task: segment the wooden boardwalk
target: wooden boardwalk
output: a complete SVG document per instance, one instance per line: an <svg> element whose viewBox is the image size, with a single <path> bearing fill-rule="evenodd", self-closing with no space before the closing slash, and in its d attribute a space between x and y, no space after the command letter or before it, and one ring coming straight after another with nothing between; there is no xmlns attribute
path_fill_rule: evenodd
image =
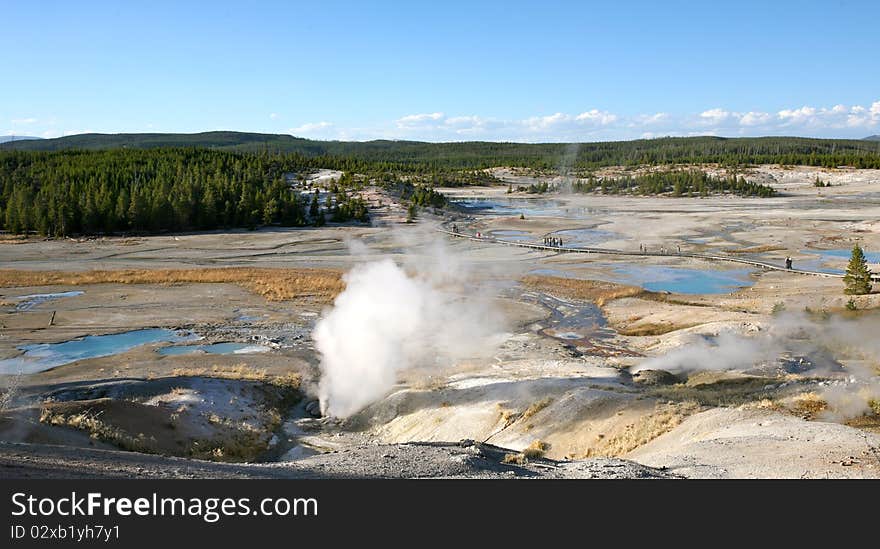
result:
<svg viewBox="0 0 880 549"><path fill-rule="evenodd" d="M473 234L452 231L442 226L438 231L457 238L462 238L474 241L511 246L557 253L572 253L595 254L640 257L677 257L690 258L708 261L721 261L742 264L760 268L765 270L780 271L803 275L842 279L845 275L793 268L788 269L781 265L741 258L719 255L701 254L684 252L680 253L640 252L605 248L585 247L554 246L507 240L484 236L478 237ZM872 280L880 282L880 275L872 275Z"/></svg>

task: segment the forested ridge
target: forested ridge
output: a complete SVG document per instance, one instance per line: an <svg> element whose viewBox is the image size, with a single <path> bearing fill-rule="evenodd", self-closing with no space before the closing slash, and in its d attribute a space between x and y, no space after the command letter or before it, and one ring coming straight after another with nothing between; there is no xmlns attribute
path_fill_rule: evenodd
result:
<svg viewBox="0 0 880 549"><path fill-rule="evenodd" d="M6 231L54 236L103 233L175 231L241 227L253 228L263 225L300 226L310 224L323 225L327 214L334 221L369 221L368 205L359 193L366 181L371 181L395 191L418 206L442 206L443 197L425 184L465 183L479 178L472 172L437 171L409 176L404 180L383 163L371 164L350 158L330 157L309 157L295 153L245 153L199 148L85 150L34 152L16 151L0 152L0 224ZM304 186L296 183L299 177L319 167L340 170L344 173L327 188L326 204L320 205L314 188L304 195Z"/></svg>
<svg viewBox="0 0 880 549"><path fill-rule="evenodd" d="M62 235L101 232L179 230L253 226L272 223L291 226L307 224L305 200L298 193L292 192L284 177L284 173L309 167L311 161L295 155L282 156L261 154L246 155L202 149L171 149L145 150L130 149L86 152L35 153L15 152L0 154L0 217L6 230L17 233L35 231L45 235Z"/></svg>
<svg viewBox="0 0 880 549"><path fill-rule="evenodd" d="M817 139L792 137L729 138L713 137L680 137L572 144L560 143L538 143L461 142L437 143L380 140L363 142L326 141L309 140L284 134L265 134L234 132L207 132L195 134L85 134L49 139L0 144L0 150L25 150L48 151L76 149L198 147L240 152L294 153L316 159L345 158L352 162L379 164L398 170L423 171L449 169L474 169L501 166L517 166L541 169L557 169L562 165L578 169L617 165L692 163L758 164L771 163L833 167L844 165L860 168L880 168L880 142L868 140Z"/></svg>
<svg viewBox="0 0 880 549"><path fill-rule="evenodd" d="M681 165L714 162L736 167L752 163L771 163L880 168L880 142L863 141L774 138L727 139L710 137L663 139L584 144L444 143L382 141L362 142L323 142L278 135L211 132L204 134L87 134L63 138L0 144L0 224L5 231L56 236L79 234L196 230L267 225L297 226L324 223L324 212L336 221L368 220L367 204L358 195L359 186L368 181L387 187L415 206L442 206L445 200L431 187L494 183L499 181L481 168L500 166L519 166L557 174L561 166L587 177L574 190L584 192L664 194L701 197L714 192L764 197L774 194L771 188L746 182L743 178L713 178L698 170L681 169ZM336 169L346 173L322 208L313 198L291 189L290 174L302 174L318 168ZM657 174L603 180L589 178L595 166L639 164L679 166Z"/></svg>

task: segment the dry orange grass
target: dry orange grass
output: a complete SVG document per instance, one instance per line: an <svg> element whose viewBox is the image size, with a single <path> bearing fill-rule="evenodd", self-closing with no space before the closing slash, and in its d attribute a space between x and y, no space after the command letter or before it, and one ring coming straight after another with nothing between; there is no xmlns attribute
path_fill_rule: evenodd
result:
<svg viewBox="0 0 880 549"><path fill-rule="evenodd" d="M171 375L181 377L211 377L225 379L251 381L260 381L269 383L284 388L297 389L301 386L302 376L298 373L292 372L278 376L269 375L264 369L256 369L244 363L228 366L215 365L210 368L201 367L195 368L176 368L172 370Z"/></svg>
<svg viewBox="0 0 880 549"><path fill-rule="evenodd" d="M784 250L785 248L781 246L773 245L758 245L760 246L745 247L737 249L727 250L726 253L733 254L739 254L762 253L767 252Z"/></svg>
<svg viewBox="0 0 880 549"><path fill-rule="evenodd" d="M546 451L550 449L550 444L540 440L535 440L521 452L517 453L507 453L502 460L503 464L523 465L527 464L530 459L540 459L544 457Z"/></svg>
<svg viewBox="0 0 880 549"><path fill-rule="evenodd" d="M827 402L820 396L813 392L809 392L796 396L793 400L791 408L794 413L806 419L814 419L827 409Z"/></svg>
<svg viewBox="0 0 880 549"><path fill-rule="evenodd" d="M98 270L78 272L48 271L0 270L0 287L20 287L57 285L70 286L107 283L128 284L228 283L236 284L262 296L271 301L279 301L309 297L324 302L332 301L342 290L344 285L339 271L324 269L302 269L234 267L226 268L145 270L141 269L115 270Z"/></svg>
<svg viewBox="0 0 880 549"><path fill-rule="evenodd" d="M550 448L549 444L540 440L535 440L527 447L522 451L522 455L527 459L538 459L543 458L545 454Z"/></svg>
<svg viewBox="0 0 880 549"><path fill-rule="evenodd" d="M551 397L547 397L534 403L525 410L521 415L521 419L525 420L530 418L551 404L553 399Z"/></svg>
<svg viewBox="0 0 880 549"><path fill-rule="evenodd" d="M689 416L699 411L701 406L692 402L675 404L658 405L652 414L640 417L636 422L626 425L624 429L607 437L601 437L596 447L588 448L584 457L621 457L637 448L670 431L679 425Z"/></svg>
<svg viewBox="0 0 880 549"><path fill-rule="evenodd" d="M640 296L647 292L639 287L593 280L582 280L559 277L530 275L523 278L522 282L527 286L555 293L570 298L591 301L601 306L610 301L622 298Z"/></svg>
<svg viewBox="0 0 880 549"><path fill-rule="evenodd" d="M693 323L687 324L674 324L670 322L664 322L662 323L644 323L636 326L626 327L617 327L616 329L619 334L626 336L656 336L691 327L698 325Z"/></svg>

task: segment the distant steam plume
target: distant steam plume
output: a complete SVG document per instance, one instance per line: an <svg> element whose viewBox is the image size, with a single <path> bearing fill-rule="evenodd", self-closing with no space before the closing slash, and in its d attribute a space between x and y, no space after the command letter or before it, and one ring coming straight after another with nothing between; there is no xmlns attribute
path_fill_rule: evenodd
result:
<svg viewBox="0 0 880 549"><path fill-rule="evenodd" d="M574 168L580 147L580 143L570 143L566 145L558 170L560 179L559 190L566 193L570 193L573 187L574 175Z"/></svg>

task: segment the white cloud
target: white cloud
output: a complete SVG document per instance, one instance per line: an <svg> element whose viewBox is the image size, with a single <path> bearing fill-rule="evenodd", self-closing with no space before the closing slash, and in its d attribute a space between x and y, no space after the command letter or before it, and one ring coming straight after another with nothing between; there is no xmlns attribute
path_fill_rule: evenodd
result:
<svg viewBox="0 0 880 549"><path fill-rule="evenodd" d="M272 120L277 120L279 117L278 113L277 113L274 112L269 114L269 118Z"/></svg>
<svg viewBox="0 0 880 549"><path fill-rule="evenodd" d="M782 110L778 112L778 118L786 124L792 124L810 122L813 120L818 111L814 107L804 106L798 109L788 110Z"/></svg>
<svg viewBox="0 0 880 549"><path fill-rule="evenodd" d="M874 101L871 106L867 108L860 106L855 106L850 109L846 117L846 126L854 128L877 128L880 124L880 101Z"/></svg>
<svg viewBox="0 0 880 549"><path fill-rule="evenodd" d="M503 122L492 120L478 116L472 115L467 116L459 116L446 118L443 123L443 129L447 129L458 135L472 136L483 134L492 129L503 126Z"/></svg>
<svg viewBox="0 0 880 549"><path fill-rule="evenodd" d="M831 104L827 106L805 105L767 112L757 109L737 111L720 106L706 110L687 113L652 112L629 114L616 113L597 107L569 113L561 111L516 118L492 118L473 113L447 114L441 111L410 114L376 123L370 126L347 126L340 120L307 122L288 130L290 134L319 139L365 140L378 139L405 139L435 141L485 140L492 141L549 142L597 141L699 135L740 136L783 135L859 138L880 132L880 100L861 105ZM33 126L8 125L7 133L52 137L85 132L65 130L57 120L20 118L13 121L18 125L33 119ZM277 113L270 113L270 117L283 118Z"/></svg>
<svg viewBox="0 0 880 549"><path fill-rule="evenodd" d="M600 125L608 125L613 123L618 120L618 116L612 113L605 111L600 111L597 109L593 109L582 113L574 117L577 121Z"/></svg>
<svg viewBox="0 0 880 549"><path fill-rule="evenodd" d="M558 112L551 115L530 117L524 120L523 123L528 130L533 131L540 131L549 129L571 119L572 118L568 115Z"/></svg>
<svg viewBox="0 0 880 549"><path fill-rule="evenodd" d="M769 113L756 111L750 111L739 117L739 123L744 126L757 126L766 124L773 120L773 116Z"/></svg>
<svg viewBox="0 0 880 549"><path fill-rule="evenodd" d="M445 115L441 112L435 112L433 113L426 113L406 115L400 118L396 121L397 126L402 127L417 126L426 123L435 122L442 119Z"/></svg>
<svg viewBox="0 0 880 549"><path fill-rule="evenodd" d="M709 124L720 124L730 119L735 114L720 108L714 108L700 113L700 119Z"/></svg>
<svg viewBox="0 0 880 549"><path fill-rule="evenodd" d="M12 119L11 121L13 125L29 125L38 122L37 118L30 117L26 118Z"/></svg>
<svg viewBox="0 0 880 549"><path fill-rule="evenodd" d="M663 123L669 120L670 116L668 113L662 112L658 112L653 114L647 114L637 115L631 123L632 127L639 126L654 125Z"/></svg>
<svg viewBox="0 0 880 549"><path fill-rule="evenodd" d="M576 113L557 112L514 119L489 118L474 114L447 115L442 112L411 114L372 128L351 129L347 131L334 127L334 135L366 139L384 138L447 141L474 139L498 141L584 141L705 135L731 136L792 135L859 138L880 131L880 100L868 106L836 104L828 107L802 106L770 112L759 110L738 111L719 107L688 114L674 114L663 112L623 115L596 108Z"/></svg>
<svg viewBox="0 0 880 549"><path fill-rule="evenodd" d="M334 126L331 122L324 121L309 123L301 124L303 125L287 130L294 135L306 135L322 133Z"/></svg>

